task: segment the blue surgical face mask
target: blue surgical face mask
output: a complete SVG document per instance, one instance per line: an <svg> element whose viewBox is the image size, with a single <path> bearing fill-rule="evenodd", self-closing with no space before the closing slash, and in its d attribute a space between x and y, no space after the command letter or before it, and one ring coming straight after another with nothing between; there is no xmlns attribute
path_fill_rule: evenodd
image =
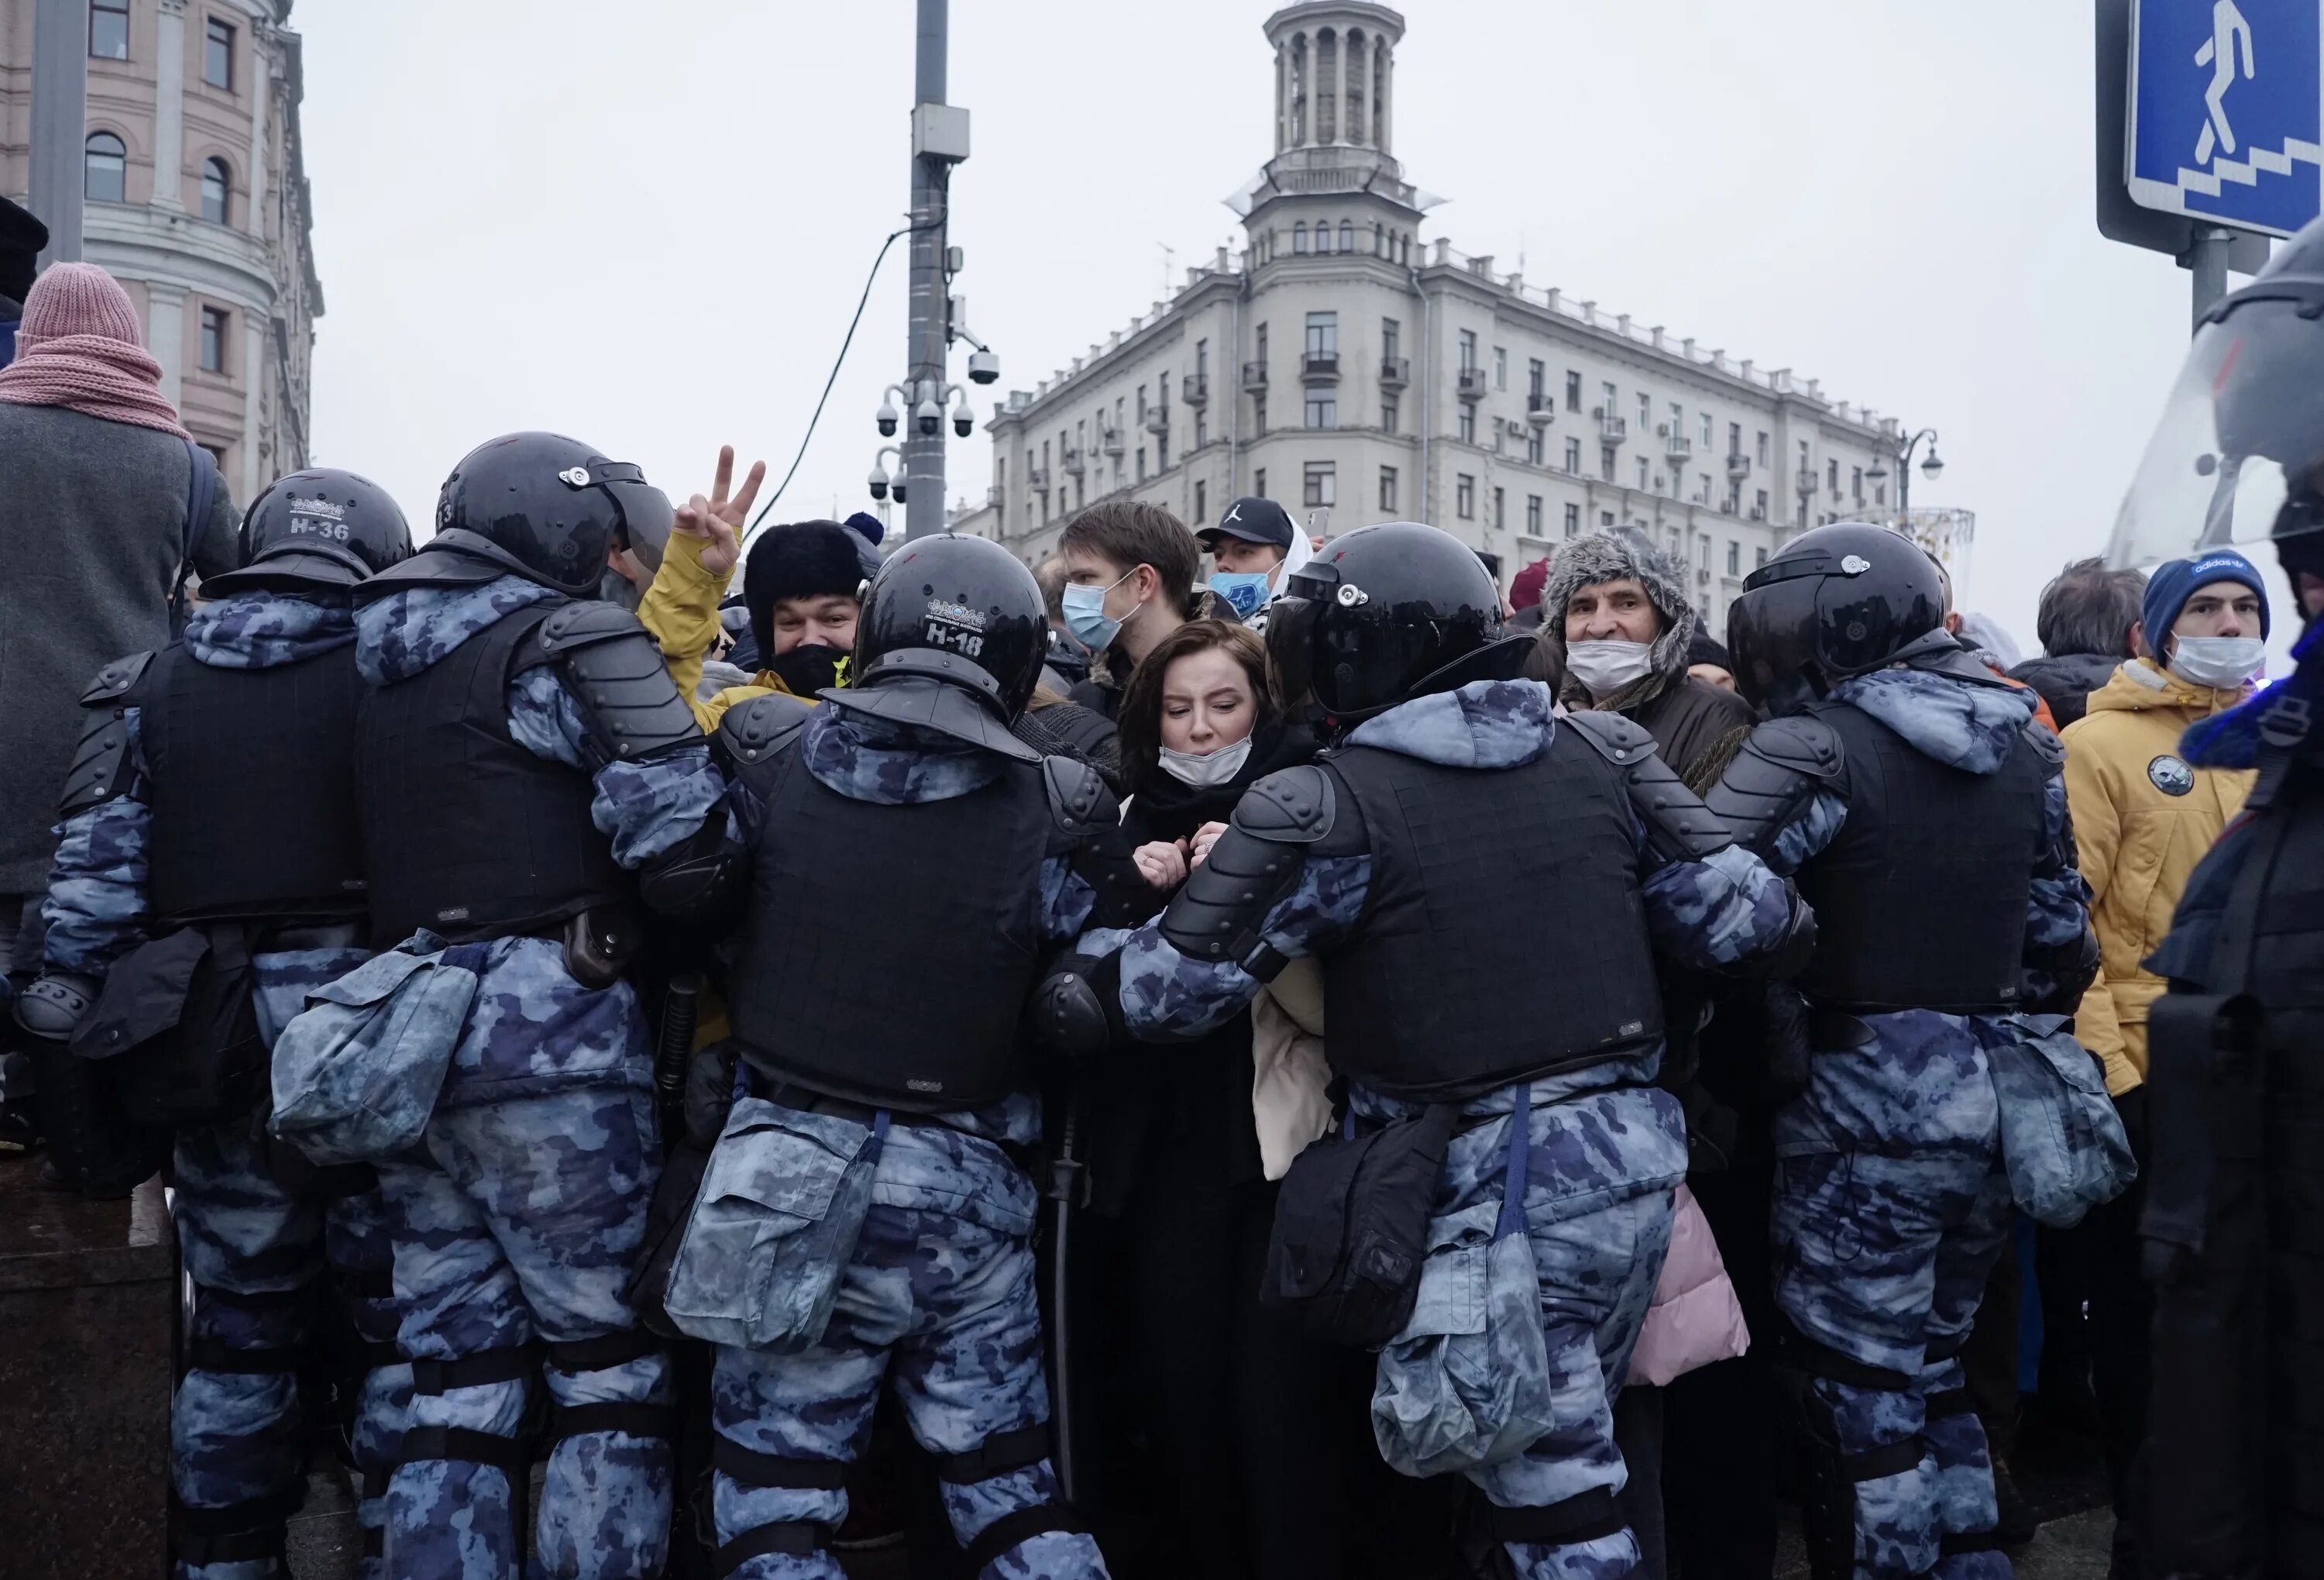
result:
<svg viewBox="0 0 2324 1580"><path fill-rule="evenodd" d="M1232 607L1239 617L1249 619L1267 599L1272 573L1268 571L1240 573L1221 571L1211 575L1207 586Z"/></svg>
<svg viewBox="0 0 2324 1580"><path fill-rule="evenodd" d="M1107 616L1103 607L1107 595L1136 573L1134 569L1103 589L1093 586L1069 585L1062 590L1061 607L1069 630L1093 654L1108 646L1121 629L1122 621Z"/></svg>

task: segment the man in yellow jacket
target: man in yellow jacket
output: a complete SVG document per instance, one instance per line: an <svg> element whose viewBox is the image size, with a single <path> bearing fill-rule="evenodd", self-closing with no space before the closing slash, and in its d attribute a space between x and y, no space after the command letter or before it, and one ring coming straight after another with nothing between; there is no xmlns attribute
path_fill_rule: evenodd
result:
<svg viewBox="0 0 2324 1580"><path fill-rule="evenodd" d="M2077 1037L2100 1061L2135 1148L2144 1161L2148 1012L2167 984L2142 964L2169 931L2182 891L2196 865L2242 807L2254 776L2250 772L2193 768L2179 752L2184 730L2245 700L2262 661L2269 622L2262 576L2244 556L2224 549L2159 566L2148 581L2135 639L2136 651L2089 700L2087 715L2063 731L2069 808L2102 956L2101 972L2082 1000L2076 1020ZM2137 1449L2144 1435L2151 1302L2140 1274L2137 1225L2144 1189L2135 1185L2116 1200L2091 1212L2081 1229L2089 1270L2093 1374L2116 1521L2115 1574L2144 1575Z"/></svg>

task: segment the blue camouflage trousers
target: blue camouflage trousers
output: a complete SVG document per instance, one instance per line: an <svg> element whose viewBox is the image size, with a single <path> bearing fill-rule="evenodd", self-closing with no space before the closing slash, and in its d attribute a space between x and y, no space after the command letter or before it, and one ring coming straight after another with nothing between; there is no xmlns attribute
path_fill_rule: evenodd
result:
<svg viewBox="0 0 2324 1580"><path fill-rule="evenodd" d="M1905 1460L1895 1472L1853 1482L1854 1575L1868 1580L1933 1575L1943 1580L2008 1580L2010 1562L1978 1540L1997 1524L1991 1465L1982 1428L1968 1403L1958 1350L1968 1333L1990 1270L2007 1242L2011 1195L1997 1150L1989 1144L1894 1155L1865 1151L1812 1151L1780 1159L1773 1212L1776 1303L1802 1335L1859 1366L1895 1374L1905 1387L1867 1386L1873 1379L1812 1375L1805 1381L1811 1434L1826 1434L1840 1456L1873 1455L1866 1466Z"/></svg>
<svg viewBox="0 0 2324 1580"><path fill-rule="evenodd" d="M327 1261L348 1305L359 1339L368 1345L392 1344L397 1323L389 1289L391 1252L377 1191L333 1197L315 1187L286 1188L269 1169L253 1120L180 1134L173 1159L174 1212L184 1266L198 1289L187 1371L171 1402L172 1493L189 1511L217 1510L281 1498L293 1503L302 1490L303 1427L295 1370L318 1313ZM409 1367L391 1363L364 1374L351 1431L351 1458L364 1486L357 1516L366 1544L359 1575L375 1580L384 1475L400 1439L410 1389ZM271 1559L263 1557L174 1566L179 1580L259 1580L274 1573ZM279 1509L270 1520L221 1521L219 1529L267 1525L282 1517Z"/></svg>
<svg viewBox="0 0 2324 1580"><path fill-rule="evenodd" d="M543 1373L549 1402L561 1411L590 1406L669 1406L672 1393L665 1355L641 1344L585 1344L636 1333L635 1316L622 1294L641 1245L659 1158L648 1065L642 1052L619 1060L598 1084L526 1089L492 1097L447 1087L418 1149L379 1167L394 1248L401 1346L417 1363L410 1422L447 1450L447 1457L414 1458L410 1444L388 1488L385 1575L392 1580L506 1580L521 1573L563 1580L647 1580L663 1571L671 1511L673 1454L667 1437L610 1428L558 1436L549 1453L526 1566L517 1516L526 1491L521 1455L510 1465L448 1456L476 1450L478 1440L528 1437L531 1373Z"/></svg>
<svg viewBox="0 0 2324 1580"><path fill-rule="evenodd" d="M819 1343L796 1354L720 1345L713 1375L713 1423L721 1438L751 1454L845 1465L862 1451L881 1387L893 1386L913 1436L936 1456L969 1454L1001 1435L1047 1425L1049 1412L1031 1234L1036 1197L1029 1180L996 1144L940 1124L896 1125L888 1133L862 1234L839 1282L834 1315ZM768 1524L803 1522L835 1529L847 1513L844 1487L769 1486L737 1480L722 1467L715 1484L715 1525L722 1543ZM939 1481L955 1538L970 1545L1000 1518L1056 1501L1061 1495L1050 1461L1045 1458L971 1482ZM1093 1580L1108 1573L1089 1535L1051 1531L1028 1536L983 1567L992 1580ZM733 1580L844 1580L840 1563L826 1551L761 1553L732 1570Z"/></svg>

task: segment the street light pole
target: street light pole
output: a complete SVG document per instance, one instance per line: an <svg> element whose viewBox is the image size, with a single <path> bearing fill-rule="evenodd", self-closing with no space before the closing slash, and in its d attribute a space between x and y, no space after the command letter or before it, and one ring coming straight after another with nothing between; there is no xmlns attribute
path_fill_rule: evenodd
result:
<svg viewBox="0 0 2324 1580"><path fill-rule="evenodd" d="M1898 513L1901 520L1908 520L1910 479L1914 459L1923 439L1929 444L1929 454L1922 465L1923 473L1933 483L1943 471L1943 462L1937 453L1939 436L1934 428L1924 428L1897 441L1890 457L1896 463L1898 485ZM1887 476L1886 464L1877 466L1868 475L1876 483Z"/></svg>
<svg viewBox="0 0 2324 1580"><path fill-rule="evenodd" d="M945 440L941 423L924 423L920 415L932 402L942 414L947 356L947 297L945 271L949 161L925 145L916 133L911 177L911 221L907 385L912 396L906 413L901 467L909 483L905 505L908 541L942 532L946 523ZM917 125L920 106L943 105L946 101L948 0L918 0L915 104Z"/></svg>
<svg viewBox="0 0 2324 1580"><path fill-rule="evenodd" d="M33 8L32 93L28 195L30 210L49 228L50 242L41 259L44 264L80 260L83 254L87 69L88 42L88 0L37 0Z"/></svg>

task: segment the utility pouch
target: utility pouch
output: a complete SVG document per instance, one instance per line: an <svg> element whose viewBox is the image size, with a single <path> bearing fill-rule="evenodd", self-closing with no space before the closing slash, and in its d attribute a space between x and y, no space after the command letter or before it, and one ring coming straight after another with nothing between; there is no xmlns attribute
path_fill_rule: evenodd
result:
<svg viewBox="0 0 2324 1580"><path fill-rule="evenodd" d="M2014 1200L2019 1208L2045 1226L2062 1229L2077 1224L2089 1208L2117 1197L2137 1176L2136 1161L2097 1060L2077 1042L2062 1016L2015 1016L2006 1022L2024 1034L1988 1050L1987 1058L1998 1101L2001 1148Z"/></svg>
<svg viewBox="0 0 2324 1580"><path fill-rule="evenodd" d="M1306 1147L1293 1160L1279 1191L1259 1300L1318 1340L1376 1350L1405 1328L1416 1303L1431 1215L1459 1105L1435 1104L1418 1115L1358 1136L1351 1123Z"/></svg>
<svg viewBox="0 0 2324 1580"><path fill-rule="evenodd" d="M748 1095L737 1101L710 1156L662 1291L663 1313L676 1332L710 1343L795 1354L818 1344L829 1322L842 1275L860 1238L889 1122L882 1109L869 1125L841 1115L806 1113Z"/></svg>
<svg viewBox="0 0 2324 1580"><path fill-rule="evenodd" d="M104 1063L125 1118L152 1128L202 1128L245 1115L256 1106L263 1090L269 1055L258 1029L248 935L238 923L188 926L144 944L115 964L97 1004L77 1030L71 1045L78 1055Z"/></svg>

